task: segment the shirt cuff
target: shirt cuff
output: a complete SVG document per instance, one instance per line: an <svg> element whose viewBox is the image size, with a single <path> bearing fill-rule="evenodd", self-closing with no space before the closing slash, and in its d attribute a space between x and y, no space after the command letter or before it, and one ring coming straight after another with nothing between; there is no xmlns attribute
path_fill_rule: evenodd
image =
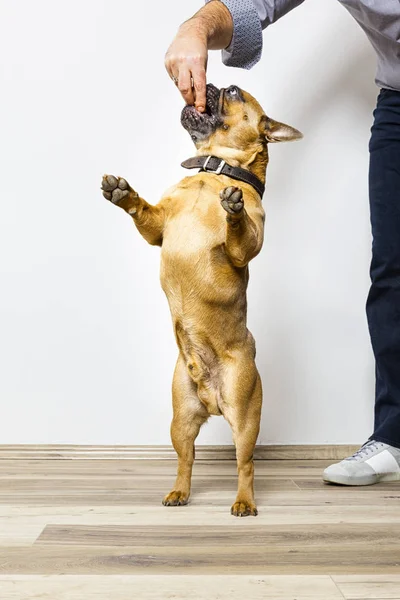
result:
<svg viewBox="0 0 400 600"><path fill-rule="evenodd" d="M232 16L234 29L232 40L228 48L222 51L222 60L225 65L247 69L251 69L261 58L263 41L261 21L255 6L252 0L220 0L228 9Z"/></svg>

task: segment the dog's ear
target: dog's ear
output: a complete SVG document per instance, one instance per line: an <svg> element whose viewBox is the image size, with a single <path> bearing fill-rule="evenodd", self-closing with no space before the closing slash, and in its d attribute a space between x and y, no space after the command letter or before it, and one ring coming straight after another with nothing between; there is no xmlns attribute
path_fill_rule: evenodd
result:
<svg viewBox="0 0 400 600"><path fill-rule="evenodd" d="M298 140L303 138L303 134L296 129L290 126L280 122L278 122L264 115L261 120L261 130L267 142L285 142Z"/></svg>

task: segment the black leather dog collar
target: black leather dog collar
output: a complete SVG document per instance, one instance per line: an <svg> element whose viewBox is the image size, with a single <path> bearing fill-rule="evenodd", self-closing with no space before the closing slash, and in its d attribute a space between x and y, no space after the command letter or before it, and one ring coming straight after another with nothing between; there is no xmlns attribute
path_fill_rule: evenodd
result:
<svg viewBox="0 0 400 600"><path fill-rule="evenodd" d="M258 177L249 171L238 167L234 167L228 164L222 159L218 157L209 155L211 156L199 156L188 159L181 163L181 166L188 169L197 168L204 172L207 172L219 175L222 174L247 183L253 186L258 193L262 197L265 190L265 186Z"/></svg>

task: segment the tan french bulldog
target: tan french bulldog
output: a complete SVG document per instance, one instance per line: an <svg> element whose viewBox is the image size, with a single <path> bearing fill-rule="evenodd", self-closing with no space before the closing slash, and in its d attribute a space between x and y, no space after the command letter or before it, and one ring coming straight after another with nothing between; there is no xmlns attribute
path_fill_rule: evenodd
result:
<svg viewBox="0 0 400 600"><path fill-rule="evenodd" d="M248 264L260 252L263 242L265 216L261 200L268 158L268 143L296 140L303 136L296 129L268 118L256 100L248 93L235 86L220 90L208 83L206 113L198 113L194 107L188 105L182 110L181 122L192 138L197 149L197 157L217 156L218 167L210 169L208 160L199 173L185 178L167 191L157 205L150 205L124 179L105 174L102 184L103 195L130 215L140 233L150 244L161 246L161 284L169 302L179 354L173 378L173 418L171 428L172 443L178 455L178 472L174 489L162 500L165 506L187 505L190 493L195 440L203 423L212 415L223 415L231 426L236 450L238 474L238 493L230 512L236 516L258 515L253 492L254 472L253 453L259 431L262 401L262 386L255 362L255 341L246 324L246 291L249 277ZM227 166L233 177L224 173L221 165Z"/></svg>

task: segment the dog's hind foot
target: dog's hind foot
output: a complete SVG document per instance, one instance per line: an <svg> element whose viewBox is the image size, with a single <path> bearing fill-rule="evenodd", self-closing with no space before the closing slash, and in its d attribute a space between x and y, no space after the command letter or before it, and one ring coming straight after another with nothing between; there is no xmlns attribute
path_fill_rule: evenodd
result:
<svg viewBox="0 0 400 600"><path fill-rule="evenodd" d="M165 506L179 506L186 505L188 502L189 498L188 494L186 494L180 491L173 490L163 498L162 504Z"/></svg>
<svg viewBox="0 0 400 600"><path fill-rule="evenodd" d="M236 517L253 516L257 516L258 512L256 506L253 502L249 502L244 500L243 501L239 500L234 503L231 509L231 514Z"/></svg>

